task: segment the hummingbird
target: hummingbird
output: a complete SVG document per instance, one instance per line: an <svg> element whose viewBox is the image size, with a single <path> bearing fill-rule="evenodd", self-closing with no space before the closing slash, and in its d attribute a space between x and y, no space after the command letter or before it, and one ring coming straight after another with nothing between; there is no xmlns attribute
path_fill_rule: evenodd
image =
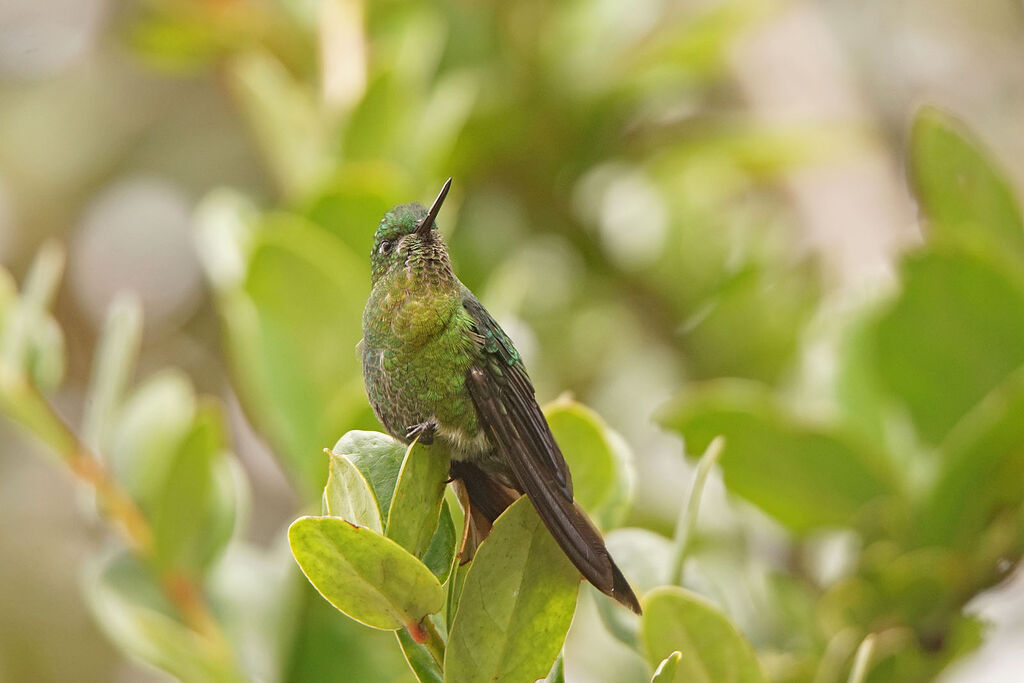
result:
<svg viewBox="0 0 1024 683"><path fill-rule="evenodd" d="M498 516L522 494L526 494L547 529L582 576L602 592L639 614L641 609L634 592L611 557L599 532L574 499L570 471L534 395L534 389L520 356L509 337L453 271L446 244L435 223L452 182L449 177L429 210L418 203L401 204L386 213L376 229L371 255L371 290L362 318L361 358L365 387L374 412L389 434L404 443L441 444L451 455L450 475L467 513L463 549L472 535L474 549Z"/></svg>

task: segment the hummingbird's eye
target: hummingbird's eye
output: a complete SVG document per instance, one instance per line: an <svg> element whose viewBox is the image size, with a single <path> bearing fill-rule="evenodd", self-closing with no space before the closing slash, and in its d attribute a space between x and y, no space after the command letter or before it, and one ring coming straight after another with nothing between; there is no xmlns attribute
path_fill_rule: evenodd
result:
<svg viewBox="0 0 1024 683"><path fill-rule="evenodd" d="M380 254L388 254L393 247L393 242L390 240L383 240L380 244L379 249Z"/></svg>

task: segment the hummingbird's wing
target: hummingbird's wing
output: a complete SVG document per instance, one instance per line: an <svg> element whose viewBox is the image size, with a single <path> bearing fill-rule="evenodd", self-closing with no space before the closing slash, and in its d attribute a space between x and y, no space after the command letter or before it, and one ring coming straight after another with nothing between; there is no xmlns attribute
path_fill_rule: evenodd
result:
<svg viewBox="0 0 1024 683"><path fill-rule="evenodd" d="M465 290L463 305L472 318L481 358L468 370L466 384L484 428L502 452L518 482L528 495L543 522L574 565L595 587L639 613L640 608L634 593L609 555L600 534L573 500L571 477L568 468L534 395L534 390L519 356L506 334L472 294Z"/></svg>

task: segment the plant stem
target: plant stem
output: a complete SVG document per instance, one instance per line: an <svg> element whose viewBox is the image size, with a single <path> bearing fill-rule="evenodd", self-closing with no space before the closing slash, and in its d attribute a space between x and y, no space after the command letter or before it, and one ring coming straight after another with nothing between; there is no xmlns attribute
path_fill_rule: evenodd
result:
<svg viewBox="0 0 1024 683"><path fill-rule="evenodd" d="M706 481L711 470L724 448L724 438L719 436L713 439L700 459L697 468L690 496L683 510L677 523L674 539L674 553L668 577L668 584L680 584L684 565L696 527L700 503Z"/></svg>

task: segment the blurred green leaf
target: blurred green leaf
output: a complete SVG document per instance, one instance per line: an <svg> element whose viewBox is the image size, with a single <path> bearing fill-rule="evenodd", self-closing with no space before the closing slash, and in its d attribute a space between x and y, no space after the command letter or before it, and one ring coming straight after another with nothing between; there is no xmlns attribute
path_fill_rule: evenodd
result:
<svg viewBox="0 0 1024 683"><path fill-rule="evenodd" d="M436 531L444 493L449 473L449 456L442 448L433 448L414 443L408 447L395 487L388 514L385 535L398 543L416 557L422 557Z"/></svg>
<svg viewBox="0 0 1024 683"><path fill-rule="evenodd" d="M342 518L354 524L369 528L379 533L383 533L383 526L376 499L363 475L353 462L346 456L332 454L330 455L328 479L324 494L325 515Z"/></svg>
<svg viewBox="0 0 1024 683"><path fill-rule="evenodd" d="M379 432L354 430L346 433L338 440L332 450L333 455L346 457L359 469L370 488L377 503L380 519L386 523L388 517L396 484L407 450L407 446L387 435Z"/></svg>
<svg viewBox="0 0 1024 683"><path fill-rule="evenodd" d="M572 474L574 497L603 529L612 528L622 521L632 500L633 484L632 454L624 440L605 423L596 412L573 400L563 398L545 406L545 416Z"/></svg>
<svg viewBox="0 0 1024 683"><path fill-rule="evenodd" d="M648 529L633 527L614 529L606 537L606 545L620 568L627 577L637 594L641 595L664 583L667 570L672 559L673 552L672 541L664 536Z"/></svg>
<svg viewBox="0 0 1024 683"><path fill-rule="evenodd" d="M227 81L259 143L276 180L286 196L299 197L309 193L326 177L333 165L327 121L317 105L316 95L308 84L296 81L283 65L269 52L251 51L232 57L227 63Z"/></svg>
<svg viewBox="0 0 1024 683"><path fill-rule="evenodd" d="M85 443L98 452L102 452L109 436L113 420L133 371L141 342L142 328L142 309L140 300L132 294L121 294L111 303L97 348L84 411L82 432Z"/></svg>
<svg viewBox="0 0 1024 683"><path fill-rule="evenodd" d="M131 657L163 670L182 680L220 682L245 680L232 663L210 643L171 616L175 612L147 572L127 555L116 555L99 563L86 575L85 595L96 619L109 638Z"/></svg>
<svg viewBox="0 0 1024 683"><path fill-rule="evenodd" d="M727 278L706 304L704 309L684 331L683 340L700 377L732 376L748 378L770 383L776 382L789 367L799 346L801 331L813 312L819 298L819 287L810 264L799 267L770 270L758 265L751 265Z"/></svg>
<svg viewBox="0 0 1024 683"><path fill-rule="evenodd" d="M922 545L939 544L968 552L984 541L986 532L996 514L1005 509L1020 509L1024 502L1024 490L1019 483L1024 479L1024 371L1019 370L974 408L949 435L941 447L942 460L940 473L929 495L921 507L914 542ZM1023 541L1017 540L1015 544L1019 553Z"/></svg>
<svg viewBox="0 0 1024 683"><path fill-rule="evenodd" d="M289 665L281 680L290 683L337 683L341 681L371 681L382 680L402 683L415 681L406 662L391 633L369 629L345 616L322 598L308 582L299 577L304 585L302 595L303 603L299 612L299 624L289 644L291 648Z"/></svg>
<svg viewBox="0 0 1024 683"><path fill-rule="evenodd" d="M500 680L533 680L547 676L563 644L575 607L580 577L538 517L528 498L524 496L511 505L496 521L491 533L479 548L467 575L449 639L445 659L445 680L451 683Z"/></svg>
<svg viewBox="0 0 1024 683"><path fill-rule="evenodd" d="M908 258L902 266L904 284L902 292L877 325L874 354L877 371L884 386L905 404L922 438L933 444L939 443L969 410L1024 362L1024 284L992 263L970 254L927 251Z"/></svg>
<svg viewBox="0 0 1024 683"><path fill-rule="evenodd" d="M218 556L232 536L237 518L236 476L232 473L226 450L226 428L220 408L211 402L199 407L191 428L178 445L161 487L149 510L154 534L156 561L164 566L198 574Z"/></svg>
<svg viewBox="0 0 1024 683"><path fill-rule="evenodd" d="M180 451L180 444L189 432L197 411L196 399L190 379L182 371L168 369L161 371L148 378L128 397L118 415L111 437L108 459L115 476L144 510L152 510L160 496L169 473Z"/></svg>
<svg viewBox="0 0 1024 683"><path fill-rule="evenodd" d="M419 683L443 683L444 678L440 668L428 651L424 646L414 641L407 629L399 629L395 633L404 656Z"/></svg>
<svg viewBox="0 0 1024 683"><path fill-rule="evenodd" d="M228 11L224 7L217 11L211 6L201 3L166 3L163 12L152 7L158 3L148 3L151 7L140 19L132 24L128 39L130 46L149 65L177 73L190 73L210 65L217 59L242 46L245 13Z"/></svg>
<svg viewBox="0 0 1024 683"><path fill-rule="evenodd" d="M242 282L237 287L222 273L220 299L236 386L254 424L267 433L303 496L311 501L322 492L326 463L315 455L328 443L361 420L367 409L355 348L361 334L360 319L368 285L368 265L335 239L294 216L269 217L253 235L239 234L238 239L248 242L237 247L247 265Z"/></svg>
<svg viewBox="0 0 1024 683"><path fill-rule="evenodd" d="M681 658L681 652L675 651L660 663L655 670L650 683L674 683L676 674Z"/></svg>
<svg viewBox="0 0 1024 683"><path fill-rule="evenodd" d="M298 571L282 535L267 549L241 540L231 543L222 556L210 569L205 579L205 590L212 610L232 644L249 681L281 681L291 652L296 646L296 635L305 616L307 602L321 604L344 623L353 623L324 602Z"/></svg>
<svg viewBox="0 0 1024 683"><path fill-rule="evenodd" d="M393 541L373 531L333 517L304 517L295 521L289 529L289 543L300 568L314 586L330 603L353 619L373 628L392 630L419 623L426 616L440 611L444 603L444 594L439 582L426 566Z"/></svg>
<svg viewBox="0 0 1024 683"><path fill-rule="evenodd" d="M685 436L687 453L691 455L703 452L717 435L724 436L726 444L720 463L726 485L731 492L748 500L796 533L804 533L828 526L846 526L854 523L859 510L873 500L894 494L893 477L881 455L820 428L805 425L783 412L762 386L742 381L722 380L692 386L681 396L660 411L659 422Z"/></svg>
<svg viewBox="0 0 1024 683"><path fill-rule="evenodd" d="M682 588L666 586L655 590L645 598L642 622L644 646L648 662L653 666L657 666L676 651L681 654L673 680L688 683L756 683L764 680L752 648L732 623L722 613L699 596Z"/></svg>
<svg viewBox="0 0 1024 683"><path fill-rule="evenodd" d="M48 355L45 351L41 354L32 348L40 333L38 328L44 324L57 293L66 258L64 250L57 242L49 241L39 250L24 280L20 296L6 313L0 341L0 361L11 371L28 373L31 355Z"/></svg>
<svg viewBox="0 0 1024 683"><path fill-rule="evenodd" d="M839 367L836 375L835 394L843 424L867 441L878 444L886 443L885 420L889 406L885 399L886 395L885 389L875 369L875 342L874 337L877 314L873 311L861 314L846 328L838 350Z"/></svg>
<svg viewBox="0 0 1024 683"><path fill-rule="evenodd" d="M909 153L911 175L916 191L928 220L930 239L937 244L965 247L998 259L1009 258L1024 270L1024 224L1019 203L1004 173L990 156L963 128L952 116L933 108L927 107L919 111L913 126Z"/></svg>
<svg viewBox="0 0 1024 683"><path fill-rule="evenodd" d="M411 197L413 192L403 167L378 160L371 160L364 162L345 162L302 208L304 214L346 243L359 256L368 255L372 247L375 228L383 216L396 202L398 198Z"/></svg>

